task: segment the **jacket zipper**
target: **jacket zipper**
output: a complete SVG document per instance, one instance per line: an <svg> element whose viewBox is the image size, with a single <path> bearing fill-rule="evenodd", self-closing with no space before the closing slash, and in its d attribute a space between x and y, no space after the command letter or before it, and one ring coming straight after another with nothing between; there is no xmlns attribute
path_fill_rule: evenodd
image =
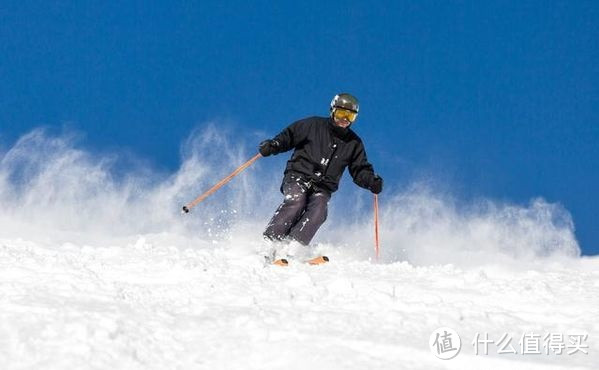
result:
<svg viewBox="0 0 599 370"><path fill-rule="evenodd" d="M330 155L326 163L326 168L325 166L324 172L322 177L323 179L326 177L329 167L330 169L331 162L336 151L338 146L337 142L333 139L332 150Z"/></svg>

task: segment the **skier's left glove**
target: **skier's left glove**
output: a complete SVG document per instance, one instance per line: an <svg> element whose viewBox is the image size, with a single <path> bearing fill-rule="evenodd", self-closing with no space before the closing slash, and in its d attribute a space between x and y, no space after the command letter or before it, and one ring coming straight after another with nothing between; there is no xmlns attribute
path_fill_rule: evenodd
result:
<svg viewBox="0 0 599 370"><path fill-rule="evenodd" d="M374 175L374 177L369 188L372 193L377 194L381 193L383 188L383 179L378 175Z"/></svg>
<svg viewBox="0 0 599 370"><path fill-rule="evenodd" d="M263 140L259 145L259 151L262 156L266 157L276 153L277 150L279 146L279 142L276 140Z"/></svg>

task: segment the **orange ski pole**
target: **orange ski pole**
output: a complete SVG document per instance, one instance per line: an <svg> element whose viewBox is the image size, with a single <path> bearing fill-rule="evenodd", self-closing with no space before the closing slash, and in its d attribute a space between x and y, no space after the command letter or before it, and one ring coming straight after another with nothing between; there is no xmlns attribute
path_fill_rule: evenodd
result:
<svg viewBox="0 0 599 370"><path fill-rule="evenodd" d="M374 196L374 224L375 244L374 246L376 259L378 262L380 250L379 237L379 227L378 206L378 196L376 193Z"/></svg>
<svg viewBox="0 0 599 370"><path fill-rule="evenodd" d="M191 209L201 202L210 195L227 183L234 177L252 164L258 159L263 156L259 153L253 157L245 163L239 167L233 172L204 193L191 202L182 207L183 213L189 213Z"/></svg>

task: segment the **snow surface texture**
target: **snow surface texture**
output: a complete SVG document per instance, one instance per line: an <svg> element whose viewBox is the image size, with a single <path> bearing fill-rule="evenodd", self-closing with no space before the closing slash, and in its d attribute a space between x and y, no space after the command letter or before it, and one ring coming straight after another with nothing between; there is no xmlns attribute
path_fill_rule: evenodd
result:
<svg viewBox="0 0 599 370"><path fill-rule="evenodd" d="M274 170L264 159L184 217L179 208L251 157L252 150L234 147L214 129L195 134L185 143L181 168L174 174L157 173L136 162L123 171L116 156L95 155L77 148L76 136L52 136L39 129L24 137L0 156L0 363L2 369L195 369L367 369L506 369L598 369L599 259L580 258L571 217L562 206L534 198L527 207L483 200L464 205L418 184L399 191L388 190L381 196L381 260L372 262L371 194L355 189L332 199L328 223L318 234L313 252L330 255L331 263L315 267L297 263L285 268L264 265L260 253L265 247L259 235L282 197L278 192L282 160ZM506 332L518 353L521 335L559 333L568 334L588 334L586 353L555 355L497 354L498 347L491 345L488 355L475 355L472 342L477 332L498 340ZM427 345L432 331L443 326L455 329L463 339L461 353L452 360L438 360ZM216 153L205 151L207 144L225 149Z"/></svg>

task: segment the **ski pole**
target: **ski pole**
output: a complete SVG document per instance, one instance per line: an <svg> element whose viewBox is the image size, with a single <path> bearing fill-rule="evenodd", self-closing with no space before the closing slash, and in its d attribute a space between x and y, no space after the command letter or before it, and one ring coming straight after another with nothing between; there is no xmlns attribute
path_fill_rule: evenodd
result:
<svg viewBox="0 0 599 370"><path fill-rule="evenodd" d="M375 254L376 259L378 262L380 250L379 237L379 228L378 207L378 196L376 193L374 196L374 226L375 246L374 244Z"/></svg>
<svg viewBox="0 0 599 370"><path fill-rule="evenodd" d="M259 153L239 167L229 175L220 181L215 185L207 191L201 195L191 202L182 207L182 213L189 213L192 208L201 202L210 195L227 183L234 177L252 164L258 159L263 156Z"/></svg>

